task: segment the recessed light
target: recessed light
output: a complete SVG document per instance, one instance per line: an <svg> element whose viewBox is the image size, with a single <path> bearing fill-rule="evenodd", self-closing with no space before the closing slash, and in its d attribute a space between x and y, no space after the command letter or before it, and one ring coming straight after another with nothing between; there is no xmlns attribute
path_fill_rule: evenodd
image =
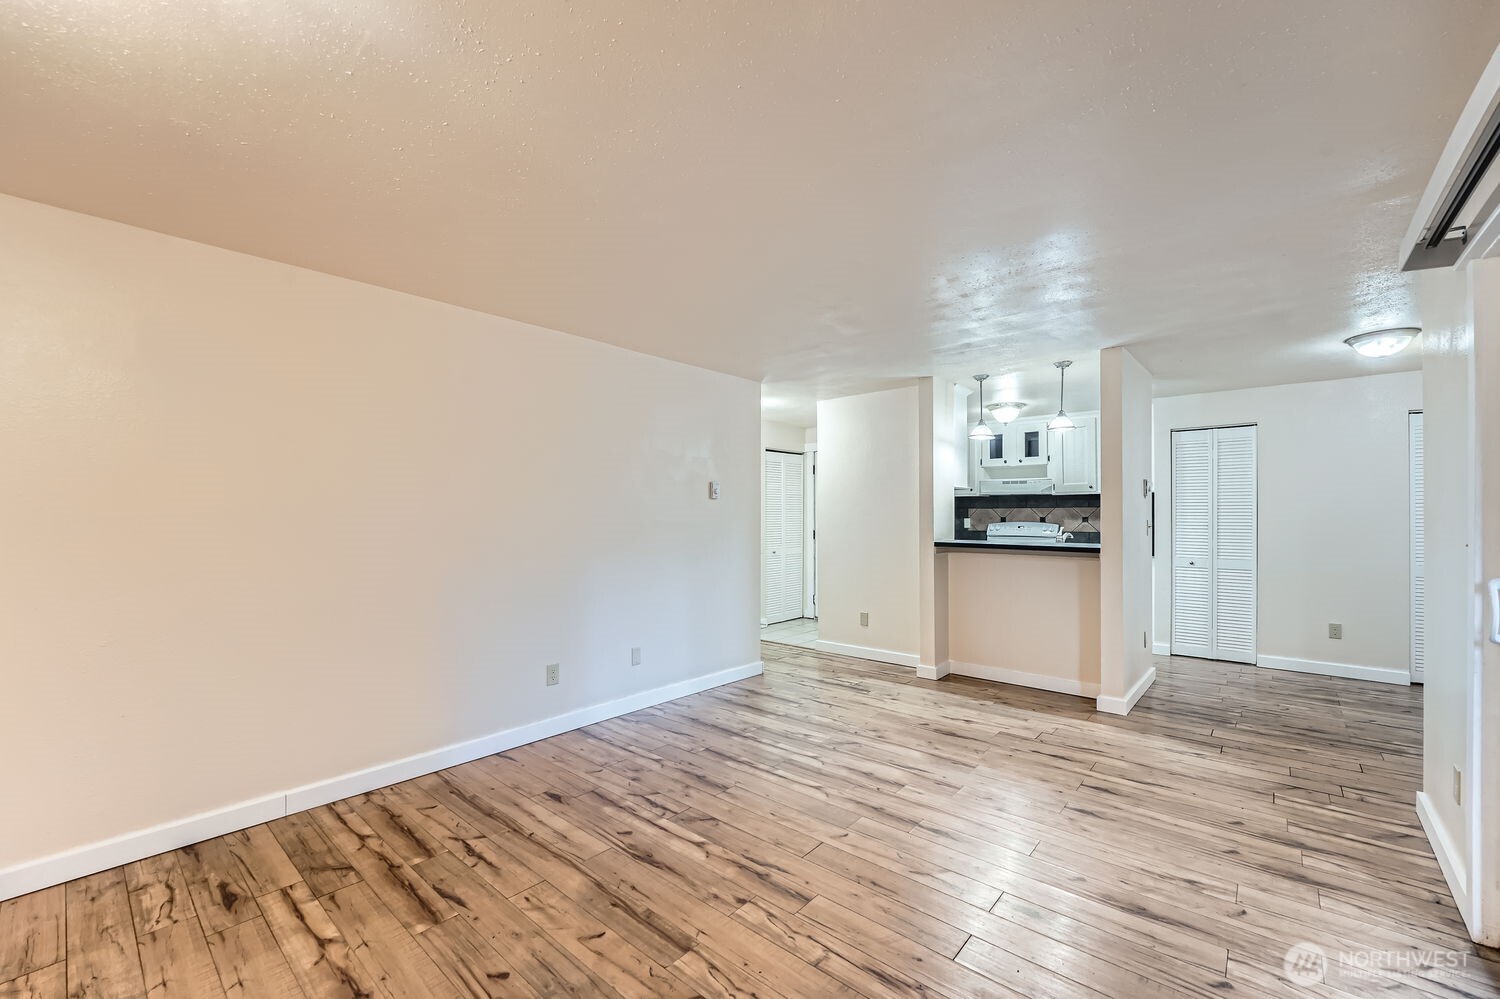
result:
<svg viewBox="0 0 1500 999"><path fill-rule="evenodd" d="M1349 337L1344 342L1364 357L1382 358L1394 355L1405 349L1421 331L1418 327L1403 327L1371 331Z"/></svg>

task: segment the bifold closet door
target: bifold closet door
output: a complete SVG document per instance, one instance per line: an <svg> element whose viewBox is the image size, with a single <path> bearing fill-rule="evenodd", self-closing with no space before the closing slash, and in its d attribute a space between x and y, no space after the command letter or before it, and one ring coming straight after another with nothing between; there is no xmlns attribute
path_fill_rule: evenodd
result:
<svg viewBox="0 0 1500 999"><path fill-rule="evenodd" d="M1175 431L1172 436L1172 487L1173 493L1171 654L1212 659L1212 606L1211 561L1213 532L1212 431Z"/></svg>
<svg viewBox="0 0 1500 999"><path fill-rule="evenodd" d="M1173 529L1172 540L1172 617L1171 650L1173 654L1251 663L1256 660L1256 435L1254 426L1172 432Z"/></svg>
<svg viewBox="0 0 1500 999"><path fill-rule="evenodd" d="M1213 658L1255 664L1256 658L1256 435L1255 427L1233 427L1214 430L1214 541L1212 575L1213 605Z"/></svg>
<svg viewBox="0 0 1500 999"><path fill-rule="evenodd" d="M803 612L803 455L768 451L764 455L764 518L762 564L762 597L763 613L768 624L802 617Z"/></svg>

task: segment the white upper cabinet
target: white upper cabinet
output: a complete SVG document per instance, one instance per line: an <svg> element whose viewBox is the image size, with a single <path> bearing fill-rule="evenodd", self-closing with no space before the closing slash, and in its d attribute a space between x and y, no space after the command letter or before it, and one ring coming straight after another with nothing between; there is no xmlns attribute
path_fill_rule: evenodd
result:
<svg viewBox="0 0 1500 999"><path fill-rule="evenodd" d="M980 465L989 468L1047 465L1049 460L1046 419L1019 419L998 428L995 438L980 445Z"/></svg>
<svg viewBox="0 0 1500 999"><path fill-rule="evenodd" d="M1076 428L1069 430L1047 431L1047 442L1049 477L1054 481L1054 492L1062 494L1099 493L1099 419L1097 415L1078 415L1073 417Z"/></svg>

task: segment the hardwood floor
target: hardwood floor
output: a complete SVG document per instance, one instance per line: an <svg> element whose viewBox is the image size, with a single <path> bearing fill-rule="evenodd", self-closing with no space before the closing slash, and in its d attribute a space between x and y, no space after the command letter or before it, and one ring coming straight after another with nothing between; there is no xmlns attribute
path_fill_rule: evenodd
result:
<svg viewBox="0 0 1500 999"><path fill-rule="evenodd" d="M956 678L929 683L908 670L767 643L765 675L0 904L0 997L511 996L821 997L1418 995L1500 996L1500 962L1469 943L1411 805L1420 774L1421 690L1186 660L1159 660L1159 680L1127 719L1093 714L1091 701ZM1462 966L1380 970L1303 987L1286 979L1287 948L1304 941L1338 952L1458 952Z"/></svg>

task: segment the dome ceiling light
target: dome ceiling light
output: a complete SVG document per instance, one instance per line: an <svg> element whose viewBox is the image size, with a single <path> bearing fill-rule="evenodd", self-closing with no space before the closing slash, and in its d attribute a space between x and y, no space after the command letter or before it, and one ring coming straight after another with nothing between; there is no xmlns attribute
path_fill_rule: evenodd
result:
<svg viewBox="0 0 1500 999"><path fill-rule="evenodd" d="M1405 349L1421 331L1418 327L1400 327L1372 331L1358 334L1345 339L1344 343L1363 356L1371 358L1382 358L1395 355Z"/></svg>

